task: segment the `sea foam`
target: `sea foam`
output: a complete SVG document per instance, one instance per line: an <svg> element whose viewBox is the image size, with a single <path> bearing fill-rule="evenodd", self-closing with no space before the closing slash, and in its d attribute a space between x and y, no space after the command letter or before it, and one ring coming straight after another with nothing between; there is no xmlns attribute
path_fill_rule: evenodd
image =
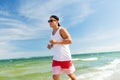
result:
<svg viewBox="0 0 120 80"><path fill-rule="evenodd" d="M96 57L92 57L94 58L83 58L85 59L75 58L71 60L74 61L80 61L78 60L83 61L91 61L98 60L98 58Z"/></svg>
<svg viewBox="0 0 120 80"><path fill-rule="evenodd" d="M120 73L120 59L116 59L114 60L108 64L104 66L95 68L93 68L97 70L96 71L92 71L90 72L89 70L89 73L85 73L77 77L78 79L79 80L120 80L120 75L119 77Z"/></svg>

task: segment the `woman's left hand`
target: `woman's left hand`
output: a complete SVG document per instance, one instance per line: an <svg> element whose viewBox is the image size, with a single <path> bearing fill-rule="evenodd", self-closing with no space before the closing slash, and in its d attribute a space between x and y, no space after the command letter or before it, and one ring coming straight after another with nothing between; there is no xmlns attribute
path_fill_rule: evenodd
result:
<svg viewBox="0 0 120 80"><path fill-rule="evenodd" d="M50 40L50 43L53 44L57 44L57 41L55 40Z"/></svg>

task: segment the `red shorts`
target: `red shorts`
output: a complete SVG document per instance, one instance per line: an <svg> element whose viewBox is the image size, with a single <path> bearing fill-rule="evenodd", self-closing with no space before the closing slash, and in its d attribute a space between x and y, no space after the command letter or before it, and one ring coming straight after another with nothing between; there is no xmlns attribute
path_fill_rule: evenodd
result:
<svg viewBox="0 0 120 80"><path fill-rule="evenodd" d="M66 73L69 74L74 72L75 70L74 66L73 65L71 60L69 61L59 61L53 60L52 66L53 74L61 74L62 70Z"/></svg>
<svg viewBox="0 0 120 80"><path fill-rule="evenodd" d="M53 60L52 67L57 66L59 66L63 69L67 69L71 67L72 65L72 61L59 61Z"/></svg>

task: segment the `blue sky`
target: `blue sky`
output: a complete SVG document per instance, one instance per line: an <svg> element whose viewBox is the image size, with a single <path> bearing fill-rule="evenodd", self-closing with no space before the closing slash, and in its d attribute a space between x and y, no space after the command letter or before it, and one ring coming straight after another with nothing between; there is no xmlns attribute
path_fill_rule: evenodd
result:
<svg viewBox="0 0 120 80"><path fill-rule="evenodd" d="M45 56L52 55L52 51L49 51L46 47L50 37L50 33L52 30L47 22L47 19L48 21L50 15L54 14L60 17L60 24L68 30L71 35L73 42L74 43L70 45L71 52L72 54L89 53L94 52L115 51L120 51L120 1L118 0L56 0L6 0L0 0L0 59L13 58L29 57L40 56Z"/></svg>

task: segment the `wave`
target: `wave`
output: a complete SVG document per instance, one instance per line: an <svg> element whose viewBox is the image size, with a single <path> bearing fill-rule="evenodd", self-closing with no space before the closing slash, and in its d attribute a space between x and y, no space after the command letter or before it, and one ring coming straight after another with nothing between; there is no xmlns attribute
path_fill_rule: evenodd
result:
<svg viewBox="0 0 120 80"><path fill-rule="evenodd" d="M91 61L98 60L98 58L96 57L92 57L94 58L87 58L83 59L77 58L72 59L72 61Z"/></svg>
<svg viewBox="0 0 120 80"><path fill-rule="evenodd" d="M120 59L116 59L114 60L107 65L104 66L97 69L103 70L116 68L120 63Z"/></svg>
<svg viewBox="0 0 120 80"><path fill-rule="evenodd" d="M82 74L76 78L78 78L78 80L120 80L120 75L119 77L120 73L120 59L116 59L114 60L108 64L104 66L100 67L93 68L91 71L90 69L88 73L86 73Z"/></svg>
<svg viewBox="0 0 120 80"><path fill-rule="evenodd" d="M91 61L98 60L98 58L96 57L91 58L81 59L83 61Z"/></svg>
<svg viewBox="0 0 120 80"><path fill-rule="evenodd" d="M77 58L73 58L75 59L72 59L72 61L79 61L81 59Z"/></svg>

